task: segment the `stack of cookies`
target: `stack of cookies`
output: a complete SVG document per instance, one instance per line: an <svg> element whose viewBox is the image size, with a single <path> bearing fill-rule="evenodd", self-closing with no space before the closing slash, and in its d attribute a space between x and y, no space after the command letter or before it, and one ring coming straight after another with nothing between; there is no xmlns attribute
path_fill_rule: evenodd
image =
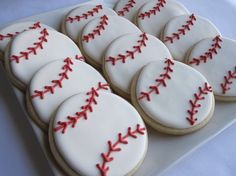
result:
<svg viewBox="0 0 236 176"><path fill-rule="evenodd" d="M0 50L7 73L13 84L25 94L26 106L29 114L33 121L44 131L48 134L51 151L57 162L68 175L131 175L138 169L145 157L148 144L148 132L144 123L149 125L158 131L173 135L182 135L191 133L200 129L206 125L213 116L215 105L215 100L236 101L236 60L236 42L232 40L222 37L219 31L208 19L192 14L181 4L174 0L118 0L114 10L100 4L92 4L79 6L69 12L62 20L61 33L40 22L25 22L12 24L0 31Z"/></svg>

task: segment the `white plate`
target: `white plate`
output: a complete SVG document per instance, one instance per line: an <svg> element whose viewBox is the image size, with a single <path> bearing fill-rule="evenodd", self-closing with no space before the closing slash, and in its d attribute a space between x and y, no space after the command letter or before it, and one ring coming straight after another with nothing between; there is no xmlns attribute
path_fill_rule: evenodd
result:
<svg viewBox="0 0 236 176"><path fill-rule="evenodd" d="M134 176L153 175L157 175L162 173L169 168L178 162L184 157L215 136L221 132L229 126L236 120L235 116L236 112L236 103L222 103L216 102L216 110L213 118L211 122L206 127L199 131L193 134L178 137L165 135L159 133L149 128L149 145L147 155L143 164ZM40 21L56 29L60 30L60 23L66 13L70 10L76 6L71 6L73 7L68 7L26 18L18 21ZM227 18L223 20L220 18L220 14L212 14L208 16L203 9L204 5L208 3L208 6L218 3L219 7L221 2L212 1L206 2L206 0L195 0L188 2L190 0L179 0L182 2L188 7L195 7L189 10L196 11L203 16L212 18L215 23L222 24L221 29L222 27L224 31L224 22L226 26L231 20L227 21ZM45 137L38 127L31 122L32 125L37 135L38 139L41 144L53 170L56 175L63 175L59 168L54 164L50 155L48 151L48 144L44 142L47 141L47 137ZM15 88L16 97L20 102L22 106L24 111L26 111L24 105L24 98L22 93ZM108 4L106 5L112 6L115 0L103 0ZM232 36L232 34L222 32L228 36ZM96 2L103 2L101 1L93 1ZM3 24L0 28L4 26Z"/></svg>

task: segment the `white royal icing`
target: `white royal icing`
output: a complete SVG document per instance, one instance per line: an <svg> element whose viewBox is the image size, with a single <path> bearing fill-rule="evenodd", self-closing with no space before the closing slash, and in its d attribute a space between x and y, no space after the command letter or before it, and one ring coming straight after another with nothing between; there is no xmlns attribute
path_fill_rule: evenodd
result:
<svg viewBox="0 0 236 176"><path fill-rule="evenodd" d="M172 58L167 48L160 40L153 36L148 34L142 33L144 34L129 34L121 37L112 42L108 48L105 54L104 68L107 76L108 76L111 83L122 91L129 95L130 93L130 87L132 80L134 76L142 67L150 62L161 59ZM127 55L127 51L134 51L134 58L128 56L124 63L119 59L113 66L112 62L109 62L109 57L120 58L119 55ZM133 46L140 46L141 52L138 52ZM144 43L140 42L144 40Z"/></svg>
<svg viewBox="0 0 236 176"><path fill-rule="evenodd" d="M133 21L140 7L145 3L149 1L150 0L119 0L115 6L114 10L118 13L118 15L123 17L131 21Z"/></svg>
<svg viewBox="0 0 236 176"><path fill-rule="evenodd" d="M53 30L52 28L46 25L39 22L18 22L20 23L15 23L8 26L0 30L0 51L3 52L6 48L8 44L11 40L14 37L18 34L26 30L35 29L41 29L45 28Z"/></svg>
<svg viewBox="0 0 236 176"><path fill-rule="evenodd" d="M52 81L60 79L63 76L58 75L64 71L63 66L66 64L63 59L62 59L50 63L42 68L35 74L30 83L29 90L29 94L31 102L35 111L42 122L47 123L49 122L51 116L58 106L66 99L74 94L89 90L91 87L96 86L99 82L106 83L105 79L93 68L89 65L81 61L74 59L72 59L73 64L70 64L70 68L73 70L67 72L68 79L64 78L62 82L62 89L58 86L54 89L54 93L47 92L42 99L38 96L33 98L34 95L36 95L35 91L38 90L40 91L45 90L45 86L50 86L54 85Z"/></svg>
<svg viewBox="0 0 236 176"><path fill-rule="evenodd" d="M83 27L90 21L97 17L99 17L105 15L117 15L113 10L103 5L83 5L72 10L68 13L63 22L63 26L65 29L66 33L73 41L77 42L81 34ZM77 19L76 17L77 15Z"/></svg>
<svg viewBox="0 0 236 176"><path fill-rule="evenodd" d="M159 94L154 93L154 92L150 95L151 101L146 101L148 100L144 98L140 100L141 92L146 92L150 90L150 86L157 85L156 79L162 78L159 76L165 72L164 67L166 67L166 63L162 60L160 60L149 64L143 68L137 81L136 88L136 92L137 100L139 104L145 113L154 121L167 127L177 129L185 129L193 127L186 118L189 117L188 110L192 109L191 108L190 100L194 100L194 94L199 92L199 87L204 87L204 85L207 81L206 78L197 71L190 67L177 61L173 61L174 65L170 67L174 70L170 75L171 79L166 79L166 86L159 86ZM208 94L204 95L205 99L198 102L199 105L200 103L202 107L195 109L199 111L193 117L198 119L194 125L196 125L202 122L207 118L210 113L213 106L213 93L209 92Z"/></svg>
<svg viewBox="0 0 236 176"><path fill-rule="evenodd" d="M94 39L90 39L88 42L84 40L83 41L83 37L87 35L93 31L100 24L101 18L97 18L88 23L84 28L82 34L82 47L85 53L95 62L99 65L101 65L102 61L103 55L106 49L113 40L123 35L131 33L141 33L141 31L133 24L126 19L118 16L108 16L107 25L105 25L104 30L101 30L101 34L100 35L96 35Z"/></svg>
<svg viewBox="0 0 236 176"><path fill-rule="evenodd" d="M31 47L35 47L34 43L40 41L39 37L43 37L41 33L43 29L35 30L26 31L22 33L15 37L11 44L6 59L5 57L6 62L11 62L9 63L11 71L15 78L25 85L27 85L36 71L43 66L48 63L55 60L64 58L69 57L75 58L76 55L81 56L81 52L75 43L71 39L64 35L56 31L48 30L47 31L49 35L45 37L46 39L42 44L42 49L38 47L35 54L29 54L28 59L21 58L18 63L15 61L11 61L12 56L15 55L17 56L22 55L21 52L29 51L28 48Z"/></svg>
<svg viewBox="0 0 236 176"><path fill-rule="evenodd" d="M135 108L118 96L104 92L98 92L100 96L96 98L97 104L93 106L93 111L87 114L87 121L83 118L78 120L75 127L68 126L64 134L59 131L49 131L52 133L54 139L55 147L60 156L62 161L65 162L68 167L79 175L103 175L96 166L98 164L102 165L103 161L101 153L107 153L108 149L109 149L108 144L109 139L114 144L118 139L118 134L121 133L123 137L127 132L130 126L132 130L136 129L137 124L145 128L145 126L140 116L135 109ZM117 152L113 152L110 156L114 158L112 161L106 164L109 168L107 175L113 176L122 175L126 175L135 169L136 170L138 166L143 159L145 155L147 147L147 131L145 130L143 135L137 133L137 138L128 137L127 140L128 144L120 144L116 147L121 147L121 151ZM77 112L81 110L80 107L84 105L88 96L85 92L72 97L64 102L59 108L53 121L53 129L58 126L57 121L68 121L67 116L73 116Z"/></svg>
<svg viewBox="0 0 236 176"><path fill-rule="evenodd" d="M143 31L153 35L159 37L165 25L173 18L177 16L188 14L189 14L189 11L180 3L174 0L153 0L144 4L140 9L136 17L136 22L139 28ZM156 10L155 7L159 7Z"/></svg>
<svg viewBox="0 0 236 176"><path fill-rule="evenodd" d="M189 31L186 27L185 30L185 35L181 34L179 40L176 37L171 44L170 40L165 42L166 45L169 49L175 60L182 61L184 60L187 53L193 46L195 44L204 38L213 37L220 34L220 33L216 27L209 20L199 16L195 16L196 20L195 22L193 19L193 25L188 25L190 26L190 30ZM190 15L183 15L181 16L176 17L169 22L167 24L164 29L162 38L164 42L165 41L167 36L168 37L173 36L174 32L175 33L181 32L178 30L184 27L182 26L187 24L186 22L190 19Z"/></svg>
<svg viewBox="0 0 236 176"><path fill-rule="evenodd" d="M213 53L212 58L208 58L205 62L201 61L199 65L194 64L190 64L190 67L191 66L203 74L207 79L212 86L213 90L216 95L225 96L236 96L236 58L236 42L230 39L225 38L221 38L222 42L219 42L219 44L220 48L216 48L217 53L211 52ZM189 57L188 63L192 61L193 61L194 58L198 58L202 55L209 51L208 50L217 42L213 41L213 38L209 38L203 40L196 45L195 45L190 54ZM232 80L232 84L228 84L227 87L231 89L227 90L225 94L224 95L223 90L221 86L222 83L225 83L225 79L224 77L229 75L228 70L232 72L234 78L230 79L230 83Z"/></svg>

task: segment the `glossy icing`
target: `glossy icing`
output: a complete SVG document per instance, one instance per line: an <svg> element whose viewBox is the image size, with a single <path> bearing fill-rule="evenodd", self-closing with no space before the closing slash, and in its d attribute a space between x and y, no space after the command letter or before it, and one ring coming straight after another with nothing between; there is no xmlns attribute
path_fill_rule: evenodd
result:
<svg viewBox="0 0 236 176"><path fill-rule="evenodd" d="M137 27L126 19L118 16L107 16L107 21L106 19L104 23L104 27L100 27L100 34L96 33L93 38L91 37L89 41L83 40L81 42L81 43L83 50L89 58L93 60L97 65L101 66L103 57L103 55L106 49L113 40L123 35L131 33L135 34L136 33L140 34L141 32ZM97 26L101 24L101 21L104 21L100 18L96 18L88 23L84 28L82 34L82 38L84 39L85 36L91 36L90 34L97 28Z"/></svg>
<svg viewBox="0 0 236 176"><path fill-rule="evenodd" d="M220 34L220 33L213 23L211 23L208 19L192 14L194 15L182 15L174 18L166 24L165 28L164 29L162 39L165 43L165 44L169 49L174 58L175 59L179 61L184 61L185 58L187 53L193 46L195 44L204 38L213 37ZM169 41L168 38L173 38Z"/></svg>
<svg viewBox="0 0 236 176"><path fill-rule="evenodd" d="M194 111L197 110L193 116L198 120L193 124L187 119L191 115L187 112L192 110L192 106L189 100L195 101L195 94L199 94L199 87L204 88L207 81L205 77L197 71L190 67L186 65L176 61L171 61L174 63L167 68L167 64L164 60L160 60L151 63L144 67L141 72L137 81L136 88L136 95L140 106L147 115L154 121L166 127L177 129L187 129L197 125L204 121L210 114L214 104L213 99L214 99L212 91L206 91L206 94L202 94L201 97L204 97L204 100L199 100L195 102L201 106L197 109L193 109ZM153 85L159 84L157 80L163 77L159 75L165 75L167 70L169 70L168 74L158 88L150 94L150 100L142 97L142 92L146 92L150 90Z"/></svg>
<svg viewBox="0 0 236 176"><path fill-rule="evenodd" d="M30 83L29 89L29 93L30 101L33 107L35 112L37 113L38 117L43 123L47 124L49 121L51 116L60 104L66 99L75 94L85 91L89 90L92 86L97 86L99 82L106 83L103 77L93 68L89 65L81 61L75 59L71 59L72 63L70 65L71 71L67 72L67 80L66 78L61 82L61 86L57 85L54 89L53 93L49 91L49 92L45 93L43 97L35 96L36 91L40 91L45 90L45 86L50 86L54 85L54 80L58 80L62 77L62 73L65 69L62 68L65 67L65 63L64 59L62 60L58 60L50 63L42 68L35 74Z"/></svg>
<svg viewBox="0 0 236 176"><path fill-rule="evenodd" d="M132 131L136 129L138 124L145 129L145 126L140 116L135 109L127 102L118 96L104 92L98 92L99 95L96 100L97 104L94 106L93 111L88 114L88 120L81 119L74 128L68 128L64 134L60 132L51 131L54 141L55 148L59 154L60 158L63 162L63 167L65 167L77 175L103 175L96 165L103 163L102 153L106 153L109 148L108 141L110 141L113 145L118 139L118 135L120 132L123 137L128 131L129 126ZM147 131L145 130L143 134L136 133L136 138L129 137L125 139L129 143L125 144L119 143L116 147L122 150L111 153L112 160L106 164L109 168L106 174L109 175L126 175L131 172L133 172L143 159L145 155L147 147ZM89 96L85 93L81 93L70 98L63 103L56 112L53 122L52 121L53 128L57 126L57 121L65 121L68 115L72 115L80 109L84 104Z"/></svg>
<svg viewBox="0 0 236 176"><path fill-rule="evenodd" d="M104 70L112 85L113 85L123 92L129 96L130 92L130 86L133 78L136 73L144 66L150 62L161 59L171 58L171 54L169 52L167 48L160 40L153 36L148 34L142 33L144 34L129 34L121 37L112 42L108 48L105 54ZM122 57L119 55L123 55L127 56L125 62L121 60L116 61L114 66L109 60L111 58L109 57L120 58ZM127 51L133 51L133 58L131 55L127 55ZM136 49L133 47L138 47ZM140 49L140 52L137 50Z"/></svg>

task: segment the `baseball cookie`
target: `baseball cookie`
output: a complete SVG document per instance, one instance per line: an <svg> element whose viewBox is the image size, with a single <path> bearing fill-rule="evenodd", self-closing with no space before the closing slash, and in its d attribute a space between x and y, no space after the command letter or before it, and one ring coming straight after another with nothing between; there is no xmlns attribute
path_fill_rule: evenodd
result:
<svg viewBox="0 0 236 176"><path fill-rule="evenodd" d="M82 30L85 25L90 21L97 17L100 17L104 15L117 15L113 10L109 8L102 5L84 5L70 11L65 18L62 23L62 32L71 38L73 41L78 42L78 39L81 35Z"/></svg>
<svg viewBox="0 0 236 176"><path fill-rule="evenodd" d="M149 1L150 0L119 0L116 4L114 10L116 11L118 15L123 17L131 21L134 21L136 15L140 7L145 3Z"/></svg>
<svg viewBox="0 0 236 176"><path fill-rule="evenodd" d="M3 54L8 44L11 40L14 37L20 33L27 30L40 29L44 28L51 29L53 29L52 28L39 22L21 22L19 23L15 23L8 26L0 30L0 52L2 57L0 57L0 59L3 58Z"/></svg>
<svg viewBox="0 0 236 176"><path fill-rule="evenodd" d="M166 59L153 62L144 67L138 75L134 79L131 92L132 101L135 106L146 122L151 126L157 130L164 133L176 135L181 135L193 132L201 128L207 124L213 115L215 103L214 97L211 86L208 83L206 79L201 73L186 65L170 59Z"/></svg>
<svg viewBox="0 0 236 176"><path fill-rule="evenodd" d="M31 30L23 32L15 37L10 44L7 49L5 53L5 66L8 73L14 85L21 89L21 90L25 90L26 86L30 81L35 72L40 68L46 64L54 60L61 59L68 57L74 58L81 57L80 51L76 44L68 37L56 31L50 30L45 28L43 29Z"/></svg>
<svg viewBox="0 0 236 176"><path fill-rule="evenodd" d="M64 102L58 109L54 117L50 122L49 135L49 139L52 152L57 161L69 176L77 176L82 175L93 176L100 175L104 176L108 175L113 176L117 176L132 175L138 168L141 165L146 153L148 140L145 126L142 119L134 107L124 100L116 95L100 91L94 87L91 91L73 96Z"/></svg>
<svg viewBox="0 0 236 176"><path fill-rule="evenodd" d="M167 48L160 40L153 36L145 33L141 34L128 34L117 39L112 42L105 53L104 61L103 64L103 68L104 74L107 79L117 93L127 99L130 99L130 88L132 80L134 76L142 67L150 62L161 59L169 58L172 57Z"/></svg>
<svg viewBox="0 0 236 176"><path fill-rule="evenodd" d="M102 60L104 53L106 49L113 40L123 35L131 33L133 34L137 33L140 34L141 32L136 26L126 19L118 16L108 16L104 15L104 16L95 19L88 23L84 28L82 32L82 39L80 43L80 47L83 51L83 53L89 63L98 68L102 68Z"/></svg>
<svg viewBox="0 0 236 176"><path fill-rule="evenodd" d="M79 60L69 58L65 58L65 59L52 62L47 65L43 67L35 74L30 83L26 97L27 104L27 108L31 117L42 129L47 130L47 126L52 115L58 107L64 100L73 95L85 91L90 90L94 86L103 89L103 85L107 83L102 76L93 68L89 65Z"/></svg>
<svg viewBox="0 0 236 176"><path fill-rule="evenodd" d="M173 18L177 16L188 14L189 14L189 12L183 5L178 2L174 0L153 0L144 4L140 9L137 14L135 22L139 28L143 31L153 35L159 37L165 25Z"/></svg>
<svg viewBox="0 0 236 176"><path fill-rule="evenodd" d="M196 16L193 14L189 16L187 15L182 15L174 18L167 23L162 33L162 39L165 43L166 45L169 49L174 58L175 59L179 61L183 61L185 58L188 52L196 43L205 38L211 37L215 37L215 36L220 34L220 33L216 27L209 20L202 17Z"/></svg>
<svg viewBox="0 0 236 176"><path fill-rule="evenodd" d="M204 39L194 46L189 56L187 63L194 68L203 74L207 79L212 86L216 99L220 100L229 101L235 101L236 99L236 46L236 42L229 39L224 38L217 36L213 38Z"/></svg>

